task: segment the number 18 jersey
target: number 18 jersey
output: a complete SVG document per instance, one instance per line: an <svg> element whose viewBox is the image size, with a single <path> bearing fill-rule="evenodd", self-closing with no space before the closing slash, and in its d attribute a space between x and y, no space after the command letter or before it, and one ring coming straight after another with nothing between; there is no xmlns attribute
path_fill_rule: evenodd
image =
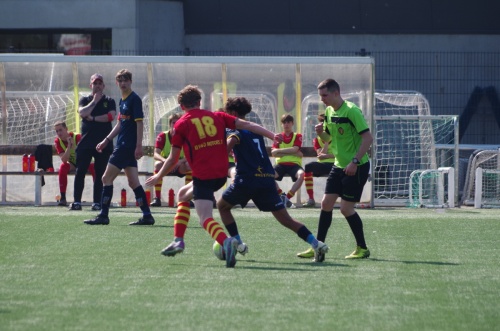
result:
<svg viewBox="0 0 500 331"><path fill-rule="evenodd" d="M193 109L186 112L175 124L172 135L172 146L183 148L185 156L192 170L193 177L205 180L227 177L228 161L226 141L226 128L235 129L235 125L236 117L227 114L223 112L212 112L207 110L197 109Z"/></svg>

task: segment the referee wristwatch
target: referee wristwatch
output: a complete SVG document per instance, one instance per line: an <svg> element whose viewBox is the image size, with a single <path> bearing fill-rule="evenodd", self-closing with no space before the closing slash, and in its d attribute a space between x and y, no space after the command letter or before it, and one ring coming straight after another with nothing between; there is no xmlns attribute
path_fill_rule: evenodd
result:
<svg viewBox="0 0 500 331"><path fill-rule="evenodd" d="M360 162L356 157L352 159L352 163L358 165L360 164Z"/></svg>

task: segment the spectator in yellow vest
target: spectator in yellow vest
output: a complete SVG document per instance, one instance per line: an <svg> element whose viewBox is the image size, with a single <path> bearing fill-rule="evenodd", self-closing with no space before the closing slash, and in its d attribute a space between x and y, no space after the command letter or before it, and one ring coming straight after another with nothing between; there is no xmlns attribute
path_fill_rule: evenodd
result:
<svg viewBox="0 0 500 331"><path fill-rule="evenodd" d="M71 172L75 172L76 168L76 147L81 138L81 134L74 134L73 132L69 132L66 123L62 121L59 121L54 124L54 128L57 135L54 141L55 148L62 162L58 172L60 193L60 198L58 202L58 206L67 206L66 193L68 178L68 174ZM92 176L95 181L94 163L90 163L88 170L92 175Z"/></svg>
<svg viewBox="0 0 500 331"><path fill-rule="evenodd" d="M314 193L313 182L313 177L317 177L324 176L329 174L333 166L335 161L335 157L330 149L330 144L325 142L319 137L315 137L313 140L313 146L317 154L317 160L306 164L304 169L305 171L305 181L306 191L308 195L308 200L304 206L307 207L315 207ZM324 114L320 114L318 117L318 122L323 124L324 120Z"/></svg>
<svg viewBox="0 0 500 331"><path fill-rule="evenodd" d="M170 115L168 120L170 130L160 133L157 137L155 143L154 158L156 161L154 165L154 174L157 174L162 167L171 150L172 129L174 125L182 115L181 113L175 113ZM174 175L181 178L185 176L185 184L191 183L192 179L191 170L185 158L182 151L179 161L170 174ZM154 185L155 191L155 197L149 205L157 207L161 206L161 194L163 179L160 179L158 183Z"/></svg>
<svg viewBox="0 0 500 331"><path fill-rule="evenodd" d="M304 180L304 171L302 167L302 159L303 155L301 151L302 143L302 134L293 132L294 120L294 116L284 114L281 119L283 130L282 134L283 138L283 142L279 143L274 143L271 149L271 154L276 160L276 164L274 168L276 173L275 177L277 181L281 181L285 175L289 175L294 183L288 193L284 194L277 183L278 192L282 197L283 201L288 208L295 208L295 207L290 200L300 188Z"/></svg>

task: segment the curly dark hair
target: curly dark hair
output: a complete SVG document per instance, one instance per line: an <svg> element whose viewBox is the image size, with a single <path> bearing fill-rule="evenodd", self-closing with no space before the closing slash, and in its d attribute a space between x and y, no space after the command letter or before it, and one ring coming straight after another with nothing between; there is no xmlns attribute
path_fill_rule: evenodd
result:
<svg viewBox="0 0 500 331"><path fill-rule="evenodd" d="M252 111L252 107L249 101L244 97L234 97L232 98L228 98L227 100L224 108L226 112L231 111L235 111L239 116L243 118Z"/></svg>

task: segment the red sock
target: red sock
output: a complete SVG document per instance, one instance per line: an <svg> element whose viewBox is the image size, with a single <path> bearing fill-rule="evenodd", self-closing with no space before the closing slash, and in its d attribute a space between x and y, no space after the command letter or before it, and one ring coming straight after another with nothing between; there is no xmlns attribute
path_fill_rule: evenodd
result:
<svg viewBox="0 0 500 331"><path fill-rule="evenodd" d="M68 174L70 171L70 164L68 163L62 163L60 166L58 174L60 191L61 193L65 193L67 188L67 183L68 177L67 179Z"/></svg>
<svg viewBox="0 0 500 331"><path fill-rule="evenodd" d="M183 238L190 218L190 211L189 202L179 202L177 207L177 211L174 217L174 237Z"/></svg>
<svg viewBox="0 0 500 331"><path fill-rule="evenodd" d="M154 186L155 190L155 197L159 199L161 199L161 192L163 180L163 178ZM154 174L156 174L159 172L155 171L154 170Z"/></svg>
<svg viewBox="0 0 500 331"><path fill-rule="evenodd" d="M188 171L187 173L186 171L185 178L185 185L189 184L192 180L192 171Z"/></svg>
<svg viewBox="0 0 500 331"><path fill-rule="evenodd" d="M305 183L306 191L310 199L314 199L313 182L313 173L311 172L307 172L309 173L305 173L305 179L304 177Z"/></svg>
<svg viewBox="0 0 500 331"><path fill-rule="evenodd" d="M209 233L211 237L221 245L223 245L224 241L227 237L221 225L212 218L209 218L204 221L203 226L205 230Z"/></svg>

